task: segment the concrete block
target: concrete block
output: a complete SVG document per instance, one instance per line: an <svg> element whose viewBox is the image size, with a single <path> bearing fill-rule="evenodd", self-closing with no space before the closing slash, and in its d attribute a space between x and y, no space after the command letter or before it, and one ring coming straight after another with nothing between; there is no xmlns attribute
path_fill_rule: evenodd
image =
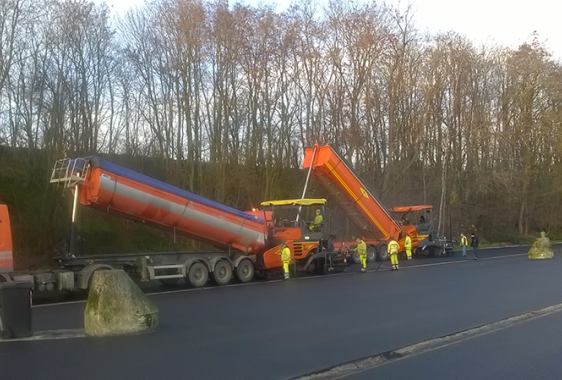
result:
<svg viewBox="0 0 562 380"><path fill-rule="evenodd" d="M84 316L85 334L96 337L124 335L152 331L157 327L159 314L158 310L154 305L123 270L99 270L92 275L90 288Z"/></svg>
<svg viewBox="0 0 562 380"><path fill-rule="evenodd" d="M539 237L532 246L528 253L528 259L552 259L554 256L554 254L549 238L545 237Z"/></svg>

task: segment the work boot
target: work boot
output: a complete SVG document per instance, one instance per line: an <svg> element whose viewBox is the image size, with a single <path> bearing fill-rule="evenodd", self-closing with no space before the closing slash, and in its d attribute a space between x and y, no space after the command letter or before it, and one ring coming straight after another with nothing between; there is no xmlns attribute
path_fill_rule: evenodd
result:
<svg viewBox="0 0 562 380"><path fill-rule="evenodd" d="M397 264L396 266L396 270L399 270L399 266Z"/></svg>
<svg viewBox="0 0 562 380"><path fill-rule="evenodd" d="M284 279L289 279L289 274L287 273L284 274Z"/></svg>
<svg viewBox="0 0 562 380"><path fill-rule="evenodd" d="M366 272L366 268L361 268L361 272Z"/></svg>

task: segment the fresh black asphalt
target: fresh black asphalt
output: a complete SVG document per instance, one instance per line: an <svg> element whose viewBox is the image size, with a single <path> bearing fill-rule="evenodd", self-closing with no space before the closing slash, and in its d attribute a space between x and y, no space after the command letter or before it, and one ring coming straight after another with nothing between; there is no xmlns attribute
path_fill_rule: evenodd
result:
<svg viewBox="0 0 562 380"><path fill-rule="evenodd" d="M559 252L554 260L532 261L521 255L529 247L482 250L478 261L449 258L404 262L399 272L384 270L364 274L354 273L337 276L304 278L285 282L274 282L173 293L162 293L150 296L160 311L160 329L152 334L105 339L82 338L77 339L0 343L0 370L2 378L25 379L164 379L168 378L203 379L282 379L294 377L360 358L538 309L562 302L562 260ZM33 309L35 330L81 328L84 303L39 307ZM525 350L520 350L518 361L525 362ZM456 359L462 360L466 353L461 348ZM524 343L526 337L514 337L512 341ZM375 371L402 365L400 361ZM438 351L424 355L439 355ZM509 334L508 330L496 334Z"/></svg>

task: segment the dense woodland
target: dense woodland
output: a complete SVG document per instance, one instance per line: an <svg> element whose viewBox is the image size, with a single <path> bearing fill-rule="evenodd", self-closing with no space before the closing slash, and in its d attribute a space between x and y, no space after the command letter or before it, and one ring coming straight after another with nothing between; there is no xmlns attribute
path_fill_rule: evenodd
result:
<svg viewBox="0 0 562 380"><path fill-rule="evenodd" d="M96 153L238 209L248 209L265 199L300 197L306 175L301 169L304 147L328 143L342 153L385 205L434 204L440 236L476 229L484 240L513 241L544 228L552 237L562 232L562 63L551 55L538 34L515 50L500 46L478 46L454 31L437 35L420 34L411 8L403 12L376 3L331 1L324 9L309 0L302 0L281 14L266 6L251 7L220 0L156 0L116 18L108 7L83 0L0 0L0 146L0 201L10 205L17 252L49 257L68 229L71 197L47 182L55 159ZM110 223L122 225L122 220L96 223L84 221L95 243L122 241ZM145 249L136 245L117 244L119 249ZM312 188L309 195L323 195L319 189Z"/></svg>

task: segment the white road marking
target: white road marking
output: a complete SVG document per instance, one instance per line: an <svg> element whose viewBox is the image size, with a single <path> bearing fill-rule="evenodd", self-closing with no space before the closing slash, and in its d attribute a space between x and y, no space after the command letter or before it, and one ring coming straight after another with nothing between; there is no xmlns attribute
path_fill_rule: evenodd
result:
<svg viewBox="0 0 562 380"><path fill-rule="evenodd" d="M77 300L79 301L74 301L62 302L46 304L33 305L32 307L35 308L39 308L53 306L59 306L75 304L81 303L85 303L87 301L85 300Z"/></svg>
<svg viewBox="0 0 562 380"><path fill-rule="evenodd" d="M33 336L24 338L19 338L4 340L0 339L0 343L6 343L28 341L56 340L65 339L69 339L82 338L86 337L83 329L65 329L61 330L40 331L34 334Z"/></svg>

